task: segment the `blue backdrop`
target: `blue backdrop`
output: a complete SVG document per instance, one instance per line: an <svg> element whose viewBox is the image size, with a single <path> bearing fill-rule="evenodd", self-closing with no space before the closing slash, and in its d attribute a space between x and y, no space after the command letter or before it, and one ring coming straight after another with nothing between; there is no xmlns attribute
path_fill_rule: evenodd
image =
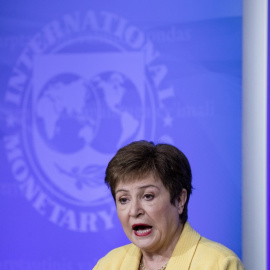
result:
<svg viewBox="0 0 270 270"><path fill-rule="evenodd" d="M117 218L114 203L103 179L106 165L118 148L134 140L144 139L156 142L169 142L180 148L189 158L193 171L193 184L195 189L191 197L189 209L189 221L202 235L224 244L241 256L241 54L242 14L240 0L162 1L74 1L20 1L1 1L0 18L0 203L0 269L75 269L92 269L98 259L113 248L128 242Z"/></svg>

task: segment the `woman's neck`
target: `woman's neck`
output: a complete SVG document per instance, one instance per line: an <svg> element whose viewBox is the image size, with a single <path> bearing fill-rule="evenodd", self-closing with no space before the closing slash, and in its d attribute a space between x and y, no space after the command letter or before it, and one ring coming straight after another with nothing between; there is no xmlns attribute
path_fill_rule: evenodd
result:
<svg viewBox="0 0 270 270"><path fill-rule="evenodd" d="M153 270L158 269L168 262L180 237L181 234L184 226L181 222L180 225L174 236L174 238L169 241L168 240L168 245L164 246L160 249L156 251L140 250L142 251L142 255L141 262L144 266L145 268Z"/></svg>

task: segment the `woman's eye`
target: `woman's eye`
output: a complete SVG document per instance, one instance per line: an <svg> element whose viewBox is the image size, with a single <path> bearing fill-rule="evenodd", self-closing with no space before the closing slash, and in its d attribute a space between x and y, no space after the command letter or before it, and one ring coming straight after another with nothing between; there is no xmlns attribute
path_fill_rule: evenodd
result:
<svg viewBox="0 0 270 270"><path fill-rule="evenodd" d="M124 204L127 203L127 198L119 198L119 200L120 204Z"/></svg>
<svg viewBox="0 0 270 270"><path fill-rule="evenodd" d="M145 194L144 197L147 201L148 199L148 201L153 199L154 197L154 195L150 194Z"/></svg>

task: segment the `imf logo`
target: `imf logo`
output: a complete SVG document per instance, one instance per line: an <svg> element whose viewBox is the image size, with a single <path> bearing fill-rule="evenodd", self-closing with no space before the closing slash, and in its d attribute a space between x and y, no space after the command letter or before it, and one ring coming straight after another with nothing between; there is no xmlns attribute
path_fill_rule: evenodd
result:
<svg viewBox="0 0 270 270"><path fill-rule="evenodd" d="M45 26L29 43L16 63L6 91L5 104L9 111L7 121L8 134L5 138L6 151L13 175L26 198L38 212L57 225L71 230L83 232L95 232L101 229L109 229L114 227L115 209L109 190L104 184L104 173L107 164L117 150L122 146L132 141L142 139L155 140L162 137L172 141L169 132L173 120L166 106L166 101L174 97L174 92L167 75L167 68L160 60L159 54L143 32L117 15L106 12L87 11L66 16Z"/></svg>

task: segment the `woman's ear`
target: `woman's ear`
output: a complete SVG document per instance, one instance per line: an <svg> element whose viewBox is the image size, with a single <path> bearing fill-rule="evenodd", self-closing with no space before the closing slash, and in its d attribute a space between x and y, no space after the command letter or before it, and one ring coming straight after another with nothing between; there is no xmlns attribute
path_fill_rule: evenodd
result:
<svg viewBox="0 0 270 270"><path fill-rule="evenodd" d="M183 214L182 213L184 209L185 204L187 200L187 191L186 189L182 189L180 196L178 197L178 201L177 203L179 214Z"/></svg>

